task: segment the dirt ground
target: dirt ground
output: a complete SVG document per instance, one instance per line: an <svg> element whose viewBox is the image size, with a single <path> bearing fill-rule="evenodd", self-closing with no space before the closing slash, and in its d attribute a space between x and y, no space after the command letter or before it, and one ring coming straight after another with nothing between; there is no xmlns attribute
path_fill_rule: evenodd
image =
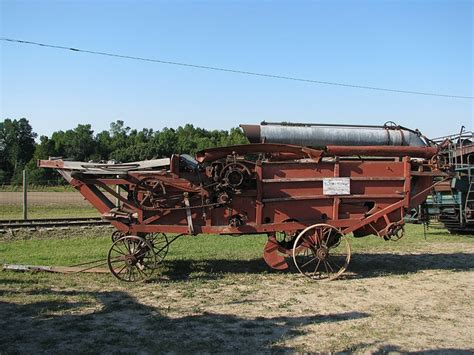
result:
<svg viewBox="0 0 474 355"><path fill-rule="evenodd" d="M285 273L269 272L261 260L238 261L208 260L196 269L189 260L176 260L167 265L170 270L179 269L181 273L165 273L160 280L148 284L130 285L116 282L108 275L79 275L0 273L0 332L1 353L63 353L72 352L101 353L180 353L197 352L201 353L346 352L373 353L408 352L447 353L472 353L474 349L473 293L474 289L474 245L470 243L448 243L429 250L418 249L409 253L366 253L354 255L350 270L342 280L313 283L292 272Z"/></svg>

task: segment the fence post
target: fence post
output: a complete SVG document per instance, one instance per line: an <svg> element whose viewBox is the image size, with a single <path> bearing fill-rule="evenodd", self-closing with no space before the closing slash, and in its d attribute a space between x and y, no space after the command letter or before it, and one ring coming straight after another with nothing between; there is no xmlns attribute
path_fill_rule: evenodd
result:
<svg viewBox="0 0 474 355"><path fill-rule="evenodd" d="M27 201L28 181L28 174L26 169L24 169L23 172L23 219L26 220L28 219L28 211Z"/></svg>

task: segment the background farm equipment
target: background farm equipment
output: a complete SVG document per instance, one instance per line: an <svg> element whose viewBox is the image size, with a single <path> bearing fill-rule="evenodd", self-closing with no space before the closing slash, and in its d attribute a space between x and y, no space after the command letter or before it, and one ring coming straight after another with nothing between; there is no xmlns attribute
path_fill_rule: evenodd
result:
<svg viewBox="0 0 474 355"><path fill-rule="evenodd" d="M296 139L297 145L278 142L279 138L259 137L264 142L208 149L197 153L196 158L184 154L169 158L122 164L102 164L75 162L60 160L40 160L38 166L56 169L73 186L116 228L107 260L109 268L113 275L124 281L135 281L148 279L166 255L169 245L180 236L204 233L225 235L268 234L268 241L264 248L264 259L270 267L281 270L288 268L287 258L292 258L297 270L311 279L333 279L345 272L351 257L350 243L346 236L351 233L357 238L372 234L387 240L397 240L403 236L403 226L406 213L423 202L435 184L441 184L447 176L439 168L440 161L432 159L438 152L419 133L393 125L379 127L360 126L357 132L359 145L330 145ZM365 140L374 132L381 137L385 135L387 145L371 145ZM310 135L315 133L315 125L280 126L279 135L293 134L292 130L285 133L286 127L310 129ZM115 199L120 200L121 206L116 208ZM434 184L433 177L442 177ZM399 136L398 145L392 145ZM248 132L249 126L245 126L243 131Z"/></svg>
<svg viewBox="0 0 474 355"><path fill-rule="evenodd" d="M436 138L434 141L438 143L440 147L439 153L434 157L439 165L449 168L453 172L453 177L438 184L434 187L426 202L421 208L420 218L431 226L433 222L437 222L453 233L474 233L474 137L473 132L461 130L459 134Z"/></svg>

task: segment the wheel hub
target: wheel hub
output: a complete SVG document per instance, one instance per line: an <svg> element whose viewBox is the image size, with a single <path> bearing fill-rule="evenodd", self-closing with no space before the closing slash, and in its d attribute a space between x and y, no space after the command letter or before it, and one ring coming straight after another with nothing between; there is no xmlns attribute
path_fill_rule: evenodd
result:
<svg viewBox="0 0 474 355"><path fill-rule="evenodd" d="M244 179L243 173L238 170L230 170L226 177L228 181L229 185L235 188L240 186L242 183Z"/></svg>
<svg viewBox="0 0 474 355"><path fill-rule="evenodd" d="M125 261L129 266L133 266L137 264L138 261L137 258L133 255L130 254L125 256Z"/></svg>
<svg viewBox="0 0 474 355"><path fill-rule="evenodd" d="M322 260L326 260L329 254L328 248L322 247L316 251L316 255L318 259Z"/></svg>

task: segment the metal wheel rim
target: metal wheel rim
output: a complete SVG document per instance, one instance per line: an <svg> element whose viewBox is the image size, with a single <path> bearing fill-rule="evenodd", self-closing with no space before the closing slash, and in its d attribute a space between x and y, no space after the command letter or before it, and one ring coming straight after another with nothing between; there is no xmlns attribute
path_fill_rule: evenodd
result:
<svg viewBox="0 0 474 355"><path fill-rule="evenodd" d="M142 282L148 280L153 274L156 267L156 255L151 244L143 238L136 236L125 236L115 241L110 248L108 253L107 262L110 272L119 280L127 282ZM127 261L129 259L137 260L136 264L130 265Z"/></svg>
<svg viewBox="0 0 474 355"><path fill-rule="evenodd" d="M293 249L293 260L296 267L301 274L314 281L318 280L333 280L339 277L347 268L349 264L351 255L351 248L348 239L336 228L327 224L317 224L308 227L301 232L296 239ZM339 237L337 243L331 246L332 243L331 236ZM325 260L320 256L325 254L323 248L327 248L328 254ZM326 236L326 243L317 242L318 239L322 239ZM316 231L309 238L307 233L312 230Z"/></svg>
<svg viewBox="0 0 474 355"><path fill-rule="evenodd" d="M154 251L156 255L156 259L157 263L158 264L162 263L166 256L168 252L169 248L169 242L167 237L165 233L158 233L154 234L151 234L147 239L152 246Z"/></svg>

